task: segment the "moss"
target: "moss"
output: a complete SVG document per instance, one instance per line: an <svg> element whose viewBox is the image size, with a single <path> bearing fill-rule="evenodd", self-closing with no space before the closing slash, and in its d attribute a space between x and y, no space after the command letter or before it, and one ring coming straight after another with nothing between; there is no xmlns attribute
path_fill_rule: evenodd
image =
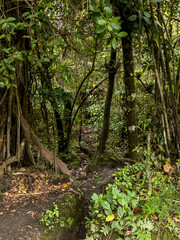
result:
<svg viewBox="0 0 180 240"><path fill-rule="evenodd" d="M80 201L78 197L74 194L65 194L61 199L56 202L56 204L58 207L59 211L59 215L58 219L54 219L53 226L53 230L51 231L47 229L46 228L44 235L43 234L42 238L48 240L56 239L57 236L62 235L63 235L63 232L72 232L72 234L75 234L75 230L72 229L76 229L76 233L78 230L77 224L78 226L82 215L82 210L80 206Z"/></svg>

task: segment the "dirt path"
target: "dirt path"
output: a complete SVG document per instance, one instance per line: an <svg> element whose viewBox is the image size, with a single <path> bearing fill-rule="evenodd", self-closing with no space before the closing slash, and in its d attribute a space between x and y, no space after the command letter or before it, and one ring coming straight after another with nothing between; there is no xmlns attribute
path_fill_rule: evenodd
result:
<svg viewBox="0 0 180 240"><path fill-rule="evenodd" d="M11 189L3 193L2 198L0 198L0 240L39 240L44 230L40 220L44 212L52 207L57 202L61 195L68 191L73 191L73 189L77 190L79 187L81 190L84 208L84 217L88 215L91 196L95 191L98 194L104 191L106 184L112 180L112 174L117 168L112 168L108 166L102 166L94 168L89 171L88 166L90 161L89 154L93 154L94 150L93 133L90 128L85 128L84 131L84 138L83 138L85 146L90 152L87 153L81 152L81 163L78 169L74 171L73 175L75 179L74 183L57 181L53 181L52 179L46 171L42 172L38 169L20 169L13 173ZM79 239L85 239L85 220L82 219L79 235ZM29 182L29 176L31 181L31 185ZM29 175L26 174L28 171Z"/></svg>

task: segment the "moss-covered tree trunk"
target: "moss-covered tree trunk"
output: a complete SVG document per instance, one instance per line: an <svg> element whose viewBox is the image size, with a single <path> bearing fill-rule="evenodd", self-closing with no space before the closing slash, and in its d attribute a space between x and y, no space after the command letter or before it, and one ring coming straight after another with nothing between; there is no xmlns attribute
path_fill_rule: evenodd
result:
<svg viewBox="0 0 180 240"><path fill-rule="evenodd" d="M104 111L103 128L101 133L100 138L98 149L98 154L100 154L104 153L106 146L106 144L108 137L109 132L110 116L111 105L113 93L114 88L114 84L115 76L117 71L115 66L116 64L116 50L112 48L111 49L111 54L109 66L109 73L108 84L108 88L106 98Z"/></svg>
<svg viewBox="0 0 180 240"><path fill-rule="evenodd" d="M33 162L33 156L30 145L34 145L34 148L45 158L50 162L54 161L56 166L61 172L70 176L70 172L67 168L65 164L46 148L42 145L38 139L34 134L30 126L31 121L30 102L32 80L30 76L31 69L33 64L28 61L28 57L32 55L34 49L31 48L31 36L32 38L31 26L22 27L17 28L17 24L21 25L25 20L23 16L25 12L30 11L30 7L31 1L8 1L2 0L0 5L1 11L1 16L0 35L3 36L0 40L1 53L0 58L1 62L0 83L1 81L0 96L0 107L1 111L0 120L0 160L3 161L3 166L7 166L22 159L26 163ZM39 81L36 78L35 81ZM7 25L2 25L2 23Z"/></svg>
<svg viewBox="0 0 180 240"><path fill-rule="evenodd" d="M126 94L125 100L126 104L126 120L128 136L129 156L131 159L135 159L138 160L138 156L136 151L132 151L138 146L138 136L137 127L136 106L136 94L134 78L134 65L133 60L132 39L132 35L131 31L128 26L130 26L128 22L124 20L122 24L122 31L128 32L128 36L126 38L122 38L123 59L124 73L125 94Z"/></svg>

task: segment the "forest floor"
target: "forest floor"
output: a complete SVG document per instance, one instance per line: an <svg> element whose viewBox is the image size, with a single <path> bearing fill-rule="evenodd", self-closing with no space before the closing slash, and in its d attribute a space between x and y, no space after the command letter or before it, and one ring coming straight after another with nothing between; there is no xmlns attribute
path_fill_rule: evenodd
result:
<svg viewBox="0 0 180 240"><path fill-rule="evenodd" d="M11 188L3 193L0 199L0 240L36 240L40 239L44 229L40 221L44 212L53 206L61 195L67 192L73 192L78 190L76 189L81 189L81 193L83 193L83 203L84 217L89 215L88 214L91 196L94 192L98 194L104 191L106 184L112 181L112 173L116 171L117 167L111 168L113 167L107 165L91 168L90 171L88 167L90 162L87 155L84 153L80 153L81 163L76 170L73 170L73 174L76 178L75 183L64 181L62 182L54 180L46 170L41 171L38 169L30 169L24 168L16 169L11 177ZM93 134L89 128L84 128L84 143L93 151L94 147L92 146L93 142ZM85 239L85 221L83 217L78 239Z"/></svg>

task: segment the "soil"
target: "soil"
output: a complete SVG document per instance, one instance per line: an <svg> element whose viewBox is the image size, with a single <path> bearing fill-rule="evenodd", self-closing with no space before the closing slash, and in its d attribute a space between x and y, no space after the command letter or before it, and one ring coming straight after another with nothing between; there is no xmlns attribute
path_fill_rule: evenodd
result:
<svg viewBox="0 0 180 240"><path fill-rule="evenodd" d="M36 240L41 239L41 236L44 231L44 228L40 221L44 212L53 206L61 195L68 191L77 192L81 195L83 202L84 217L88 216L89 206L91 203L91 197L94 192L98 194L104 191L106 184L112 181L112 173L118 169L107 166L101 166L89 169L89 165L90 161L89 154L93 154L95 150L95 146L93 140L94 136L91 130L87 126L84 130L83 139L85 146L87 146L88 152L84 153L84 151L80 152L81 164L73 173L76 178L74 183L63 180L59 178L55 179L47 171L38 169L28 169L23 168L14 170L11 176L11 181L12 183L10 189L4 192L0 197L0 240ZM85 221L83 217L81 224L78 240L85 239Z"/></svg>

